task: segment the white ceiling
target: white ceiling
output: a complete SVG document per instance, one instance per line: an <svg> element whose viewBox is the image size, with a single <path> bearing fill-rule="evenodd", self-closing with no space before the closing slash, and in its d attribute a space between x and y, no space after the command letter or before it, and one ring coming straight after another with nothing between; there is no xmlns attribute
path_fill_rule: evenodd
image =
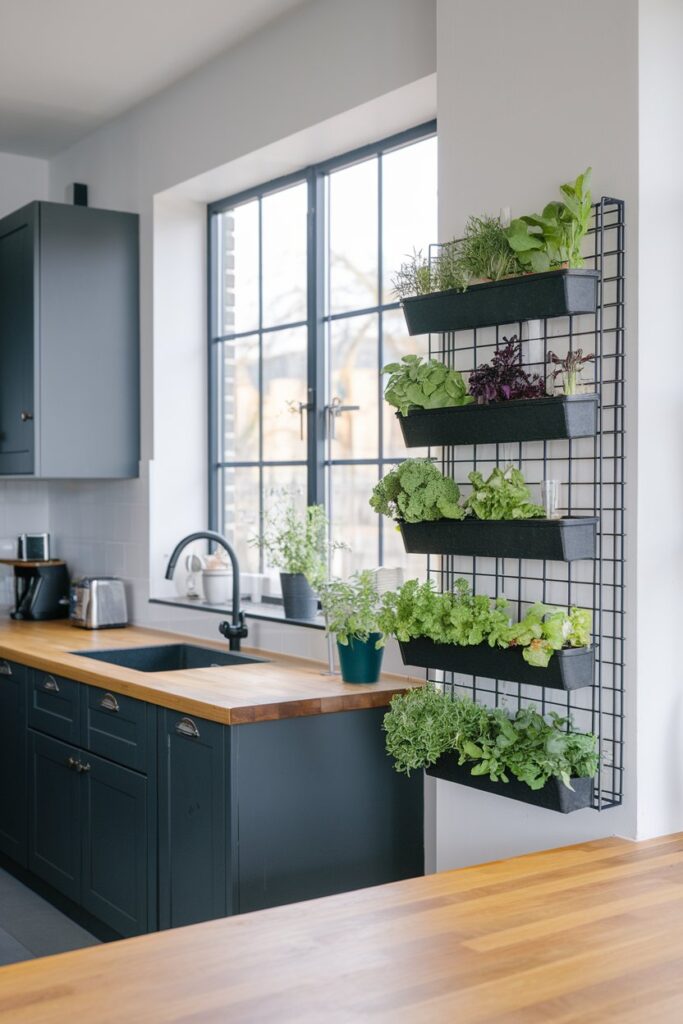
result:
<svg viewBox="0 0 683 1024"><path fill-rule="evenodd" d="M303 0L0 0L0 151L46 157L60 151L106 121L181 78L280 15L299 5Z"/></svg>

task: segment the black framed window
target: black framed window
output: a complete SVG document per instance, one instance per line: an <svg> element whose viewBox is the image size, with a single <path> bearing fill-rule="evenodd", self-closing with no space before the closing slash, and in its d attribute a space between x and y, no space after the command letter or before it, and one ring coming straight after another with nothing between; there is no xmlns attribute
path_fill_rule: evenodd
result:
<svg viewBox="0 0 683 1024"><path fill-rule="evenodd" d="M362 567L411 564L391 523L374 514L367 503L373 485L405 452L393 411L382 402L381 366L409 352L427 351L427 338L408 338L390 278L408 251L426 247L437 237L436 126L433 122L215 203L209 209L210 524L233 542L245 571L268 571L258 550L247 539L261 529L265 510L286 490L302 508L308 503L325 502L334 536L350 548L335 553L334 572L345 575Z"/></svg>

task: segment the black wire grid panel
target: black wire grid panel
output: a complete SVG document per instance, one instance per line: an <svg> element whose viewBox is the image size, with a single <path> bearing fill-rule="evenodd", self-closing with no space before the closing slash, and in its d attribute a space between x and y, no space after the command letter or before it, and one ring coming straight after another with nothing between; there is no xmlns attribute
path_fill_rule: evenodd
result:
<svg viewBox="0 0 683 1024"><path fill-rule="evenodd" d="M601 759L592 804L598 811L621 804L623 795L625 554L624 508L625 488L624 221L624 202L604 196L594 207L592 226L586 238L585 266L599 271L597 313L549 319L430 336L430 355L465 373L490 359L496 348L515 333L522 342L522 361L529 370L546 375L549 350L562 357L578 348L596 357L582 372L583 389L599 393L598 430L594 438L456 446L442 448L442 470L468 491L467 474L476 468L486 475L495 466L517 465L522 471L536 501L540 501L540 481L547 479L561 480L561 508L564 514L598 516L596 559L573 563L461 556L430 556L427 569L441 590L449 590L457 577L464 577L477 593L508 597L511 614L521 616L533 601L568 607L575 606L592 609L596 662L594 686L565 693L540 687L428 670L428 677L455 693L466 693L481 703L515 709L532 704L545 714L554 711L571 718L574 728L597 734Z"/></svg>

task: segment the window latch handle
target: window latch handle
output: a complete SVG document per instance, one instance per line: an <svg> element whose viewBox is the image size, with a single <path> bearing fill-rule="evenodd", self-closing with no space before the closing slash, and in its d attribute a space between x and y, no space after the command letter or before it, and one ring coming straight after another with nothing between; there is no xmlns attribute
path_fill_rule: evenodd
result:
<svg viewBox="0 0 683 1024"><path fill-rule="evenodd" d="M336 437L336 422L339 416L346 412L358 411L361 407L357 405L344 405L339 397L335 396L326 408L328 423L328 438L333 441Z"/></svg>

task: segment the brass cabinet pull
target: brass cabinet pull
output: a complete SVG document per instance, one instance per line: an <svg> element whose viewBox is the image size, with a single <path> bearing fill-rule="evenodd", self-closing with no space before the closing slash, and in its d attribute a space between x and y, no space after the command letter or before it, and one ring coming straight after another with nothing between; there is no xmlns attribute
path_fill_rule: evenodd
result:
<svg viewBox="0 0 683 1024"><path fill-rule="evenodd" d="M8 661L4 660L0 660L0 675L11 677L12 675L12 670L11 666Z"/></svg>
<svg viewBox="0 0 683 1024"><path fill-rule="evenodd" d="M200 734L198 727L193 720L187 717L183 717L176 725L176 732L180 735L186 736L194 738L199 738Z"/></svg>
<svg viewBox="0 0 683 1024"><path fill-rule="evenodd" d="M120 708L118 701L114 695L108 692L106 692L100 701L100 707L105 710L112 712L119 712Z"/></svg>
<svg viewBox="0 0 683 1024"><path fill-rule="evenodd" d="M79 761L71 756L67 758L66 763L69 769L74 770L78 770Z"/></svg>
<svg viewBox="0 0 683 1024"><path fill-rule="evenodd" d="M47 676L44 681L42 687L44 691L59 693L60 689L59 685L56 680L53 676Z"/></svg>
<svg viewBox="0 0 683 1024"><path fill-rule="evenodd" d="M22 422L27 422L33 420L33 414L30 412L25 410L20 413L20 418Z"/></svg>

